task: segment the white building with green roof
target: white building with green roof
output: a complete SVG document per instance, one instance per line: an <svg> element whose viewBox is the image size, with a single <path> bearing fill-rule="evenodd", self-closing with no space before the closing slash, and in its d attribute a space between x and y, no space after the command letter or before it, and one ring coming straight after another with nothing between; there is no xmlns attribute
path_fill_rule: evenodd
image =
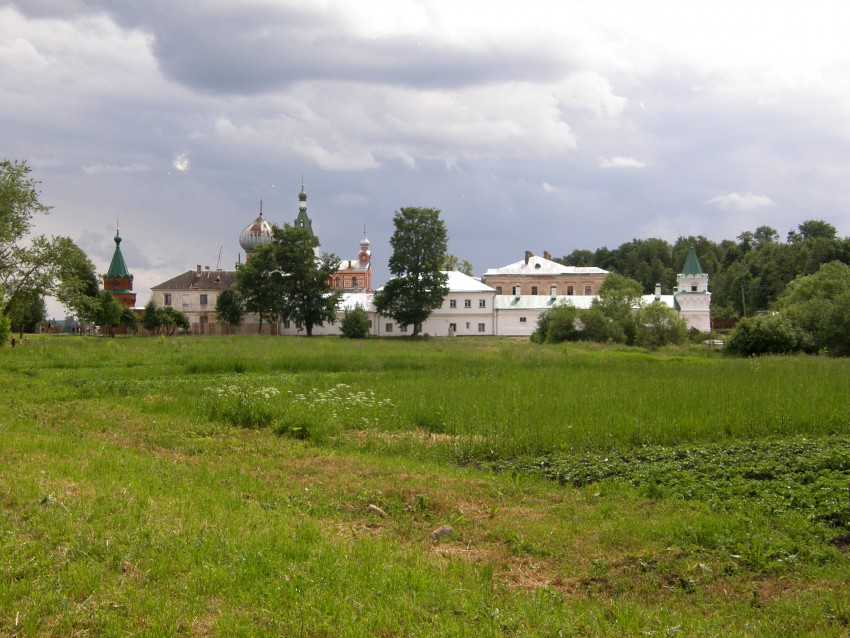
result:
<svg viewBox="0 0 850 638"><path fill-rule="evenodd" d="M675 308L687 323L688 327L704 332L710 332L711 328L710 317L710 310L711 294L708 289L708 276L704 271L697 256L695 249L691 247L688 253L682 272L677 275L677 287L674 293Z"/></svg>

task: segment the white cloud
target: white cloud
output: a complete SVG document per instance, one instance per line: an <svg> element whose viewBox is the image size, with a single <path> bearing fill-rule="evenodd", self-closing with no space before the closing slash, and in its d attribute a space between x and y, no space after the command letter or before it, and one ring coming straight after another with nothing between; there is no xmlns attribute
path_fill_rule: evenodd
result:
<svg viewBox="0 0 850 638"><path fill-rule="evenodd" d="M543 191L547 193L557 193L558 189L547 182L544 181L542 185Z"/></svg>
<svg viewBox="0 0 850 638"><path fill-rule="evenodd" d="M599 117L617 117L621 115L627 104L626 98L615 95L613 88L608 78L596 72L584 71L577 73L573 73L555 88L555 94L560 103L573 108L579 108L590 112Z"/></svg>
<svg viewBox="0 0 850 638"><path fill-rule="evenodd" d="M616 156L612 158L600 158L598 166L603 169L616 168L634 168L641 169L647 167L647 163L643 161L630 157Z"/></svg>
<svg viewBox="0 0 850 638"><path fill-rule="evenodd" d="M732 192L727 194L718 195L704 202L710 204L722 209L727 210L750 211L765 207L774 206L775 202L769 197L765 195L757 195L750 192L742 194L736 192Z"/></svg>
<svg viewBox="0 0 850 638"><path fill-rule="evenodd" d="M182 172L189 172L191 164L188 155L185 153L178 153L172 161L172 165L177 171Z"/></svg>

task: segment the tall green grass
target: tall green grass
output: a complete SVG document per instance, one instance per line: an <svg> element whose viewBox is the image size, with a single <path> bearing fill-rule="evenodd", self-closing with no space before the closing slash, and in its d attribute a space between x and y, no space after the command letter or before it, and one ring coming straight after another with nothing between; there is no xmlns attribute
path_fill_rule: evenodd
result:
<svg viewBox="0 0 850 638"><path fill-rule="evenodd" d="M408 341L229 337L216 339L91 339L70 337L39 340L0 356L0 371L51 379L43 391L56 400L124 397L145 410L194 414L199 418L257 427L274 426L326 441L347 430L363 430L376 434L420 431L449 437L454 455L494 458L562 451L600 451L644 445L671 445L779 435L850 433L850 361L820 357L771 357L739 359L692 350L657 353L576 345L542 347L506 339Z"/></svg>

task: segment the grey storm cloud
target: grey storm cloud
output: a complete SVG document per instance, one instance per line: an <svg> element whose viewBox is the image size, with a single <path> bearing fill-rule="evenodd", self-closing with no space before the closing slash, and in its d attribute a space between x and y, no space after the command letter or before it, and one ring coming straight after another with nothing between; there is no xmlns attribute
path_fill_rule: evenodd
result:
<svg viewBox="0 0 850 638"><path fill-rule="evenodd" d="M174 81L202 92L252 95L272 92L302 80L332 80L423 87L458 87L508 81L553 81L567 74L572 67L564 57L521 40L460 44L405 34L369 38L355 33L346 22L329 13L304 7L243 6L237 3L201 4L178 2L120 3L93 0L87 2L36 0L17 6L25 14L37 17L68 17L104 12L123 27L142 30L153 36L153 52L163 73Z"/></svg>

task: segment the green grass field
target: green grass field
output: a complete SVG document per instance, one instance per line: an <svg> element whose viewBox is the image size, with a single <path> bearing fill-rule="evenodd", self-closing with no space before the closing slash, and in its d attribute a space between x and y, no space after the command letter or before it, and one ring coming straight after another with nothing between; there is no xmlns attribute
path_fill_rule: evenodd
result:
<svg viewBox="0 0 850 638"><path fill-rule="evenodd" d="M347 341L334 338L119 338L33 337L26 346L0 350L0 635L31 636L802 636L847 636L850 629L850 560L847 550L850 510L850 361L817 357L734 359L696 348L655 352L580 344L544 347L509 339ZM434 539L430 533L446 524L454 531Z"/></svg>

